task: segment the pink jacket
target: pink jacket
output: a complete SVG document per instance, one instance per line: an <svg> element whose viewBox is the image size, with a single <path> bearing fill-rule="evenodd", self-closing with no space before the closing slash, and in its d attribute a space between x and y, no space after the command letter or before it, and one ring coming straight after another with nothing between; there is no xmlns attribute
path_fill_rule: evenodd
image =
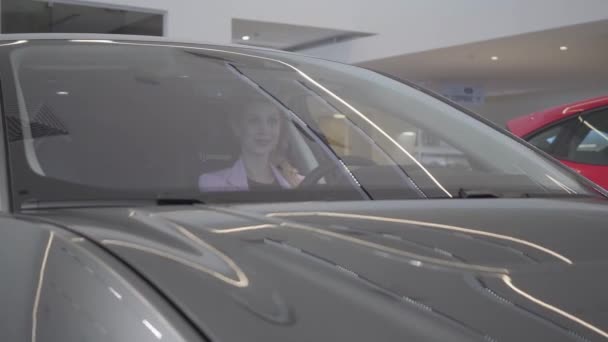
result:
<svg viewBox="0 0 608 342"><path fill-rule="evenodd" d="M202 174L199 178L198 183L200 191L204 192L225 191L247 191L249 188L246 171L243 161L239 158L232 167L214 172ZM279 170L272 166L272 171L276 180L282 188L288 189L292 187Z"/></svg>

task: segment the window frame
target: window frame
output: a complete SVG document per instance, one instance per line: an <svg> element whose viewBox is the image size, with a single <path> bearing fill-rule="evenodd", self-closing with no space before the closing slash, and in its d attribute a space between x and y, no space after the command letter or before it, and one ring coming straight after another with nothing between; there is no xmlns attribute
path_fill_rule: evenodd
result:
<svg viewBox="0 0 608 342"><path fill-rule="evenodd" d="M10 170L8 158L8 145L6 139L6 125L4 119L4 112L5 101L4 86L7 84L0 79L0 118L2 118L0 121L0 213L7 213L11 211L11 205L12 203L10 194L11 194Z"/></svg>
<svg viewBox="0 0 608 342"><path fill-rule="evenodd" d="M608 115L608 106L604 106L591 109L581 113L573 118L576 122L570 129L570 133L568 137L562 144L562 156L558 157L562 160L567 162L598 167L608 167L608 164L604 164L590 163L578 161L568 158L568 150L571 139L575 137L577 132L579 132L583 127L581 119L584 121L586 117L596 114L599 112L607 112L603 115ZM580 144L586 135L581 138Z"/></svg>

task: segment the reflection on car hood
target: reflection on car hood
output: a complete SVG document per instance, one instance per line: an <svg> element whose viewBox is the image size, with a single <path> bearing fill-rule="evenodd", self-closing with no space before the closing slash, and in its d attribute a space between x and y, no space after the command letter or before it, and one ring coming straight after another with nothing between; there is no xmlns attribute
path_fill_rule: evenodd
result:
<svg viewBox="0 0 608 342"><path fill-rule="evenodd" d="M70 228L101 243L150 280L209 336L219 341L259 340L268 341L393 341L397 339L457 341L483 340L518 341L605 340L608 336L608 250L605 246L608 226L608 206L605 201L530 199L521 200L496 199L492 200L443 200L253 205L216 207L206 206L52 210L38 215Z"/></svg>

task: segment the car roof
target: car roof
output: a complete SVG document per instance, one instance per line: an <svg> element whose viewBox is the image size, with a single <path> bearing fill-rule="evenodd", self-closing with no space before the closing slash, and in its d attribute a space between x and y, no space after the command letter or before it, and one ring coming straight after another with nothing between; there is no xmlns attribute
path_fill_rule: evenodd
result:
<svg viewBox="0 0 608 342"><path fill-rule="evenodd" d="M94 40L137 41L141 41L165 43L197 44L221 47L235 47L253 50L278 52L288 54L295 54L292 52L255 46L231 43L229 44L221 44L198 40L165 37L138 35L106 34L76 33L21 33L17 34L0 34L0 42L19 40ZM304 54L297 53L299 56Z"/></svg>
<svg viewBox="0 0 608 342"><path fill-rule="evenodd" d="M289 56L297 56L317 59L335 63L344 64L343 62L328 59L300 52L294 52L263 47L249 45L229 43L216 43L197 40L178 38L153 36L137 35L109 34L75 33L20 33L18 34L0 34L0 46L12 44L3 42L10 41L33 41L56 40L84 40L109 42L113 41L130 42L143 42L173 44L183 44L202 45L215 48L236 48L244 50L250 53L261 52L269 52Z"/></svg>
<svg viewBox="0 0 608 342"><path fill-rule="evenodd" d="M516 135L522 137L530 134L541 128L563 119L574 116L582 112L590 110L599 107L608 106L608 96L601 96L558 106L533 113L510 120L507 124L507 128Z"/></svg>
<svg viewBox="0 0 608 342"><path fill-rule="evenodd" d="M4 34L0 35L0 41L17 40L50 40L57 39L55 40L74 39L92 39L115 40L149 41L170 42L195 43L200 44L212 44L209 42L188 40L184 39L172 39L167 37L139 35L107 34L77 33L19 33L15 34Z"/></svg>

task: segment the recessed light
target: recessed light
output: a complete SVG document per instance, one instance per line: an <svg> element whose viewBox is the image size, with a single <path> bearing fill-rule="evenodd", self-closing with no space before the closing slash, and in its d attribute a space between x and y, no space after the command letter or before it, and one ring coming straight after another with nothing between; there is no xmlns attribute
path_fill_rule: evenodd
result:
<svg viewBox="0 0 608 342"><path fill-rule="evenodd" d="M69 92L65 91L59 91L55 93L58 95L69 95Z"/></svg>
<svg viewBox="0 0 608 342"><path fill-rule="evenodd" d="M251 40L250 39L251 37L247 35L243 35L241 39L245 41Z"/></svg>
<svg viewBox="0 0 608 342"><path fill-rule="evenodd" d="M333 113L333 117L336 119L344 119L347 117L343 114L339 113L335 113L334 115Z"/></svg>
<svg viewBox="0 0 608 342"><path fill-rule="evenodd" d="M560 49L562 51L567 51L568 49L568 47L566 46L561 46Z"/></svg>
<svg viewBox="0 0 608 342"><path fill-rule="evenodd" d="M492 55L491 60L496 61L500 58L497 56L493 56Z"/></svg>

